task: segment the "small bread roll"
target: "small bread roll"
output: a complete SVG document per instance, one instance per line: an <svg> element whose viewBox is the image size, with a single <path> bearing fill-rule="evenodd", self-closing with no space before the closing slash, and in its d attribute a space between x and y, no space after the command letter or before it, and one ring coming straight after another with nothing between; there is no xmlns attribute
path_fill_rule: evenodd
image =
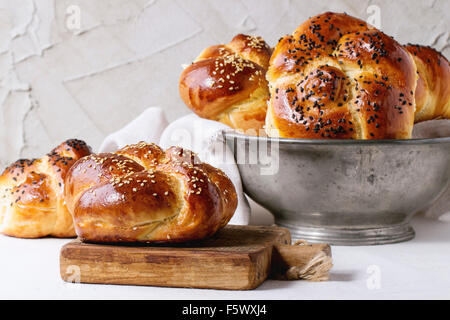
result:
<svg viewBox="0 0 450 320"><path fill-rule="evenodd" d="M410 44L404 47L411 53L416 64L419 76L415 96L416 105L415 118L415 123L428 120L443 118L450 119L450 63L442 54L430 47Z"/></svg>
<svg viewBox="0 0 450 320"><path fill-rule="evenodd" d="M207 48L199 55L195 61L182 72L179 83L179 90L181 98L191 110L203 118L219 121L233 128L246 131L251 128L256 132L263 128L264 124L269 94L267 82L265 77L271 53L270 47L259 37L255 37L239 34L229 43L225 45L218 45Z"/></svg>
<svg viewBox="0 0 450 320"><path fill-rule="evenodd" d="M269 82L271 97L266 120L266 130L268 135L289 138L324 139L406 139L411 137L414 121L415 101L414 97L417 80L416 65L408 51L395 40L361 20L345 14L328 12L311 18L299 26L293 33L280 39L272 55L267 76Z"/></svg>
<svg viewBox="0 0 450 320"><path fill-rule="evenodd" d="M85 142L78 140L67 140L41 159L20 159L6 168L0 178L0 232L6 235L23 238L38 238L47 236L62 237L72 237L76 236L71 215L67 209L63 194L65 177L72 165L79 159L90 154L90 149Z"/></svg>
<svg viewBox="0 0 450 320"><path fill-rule="evenodd" d="M202 162L190 151L175 146L164 151L156 145L142 142L121 149L113 153L103 153L86 157L77 162L71 169L66 178L65 195L69 210L73 215L77 234L83 241L96 242L181 242L202 239L212 235L229 222L237 206L237 194L231 181L222 171Z"/></svg>

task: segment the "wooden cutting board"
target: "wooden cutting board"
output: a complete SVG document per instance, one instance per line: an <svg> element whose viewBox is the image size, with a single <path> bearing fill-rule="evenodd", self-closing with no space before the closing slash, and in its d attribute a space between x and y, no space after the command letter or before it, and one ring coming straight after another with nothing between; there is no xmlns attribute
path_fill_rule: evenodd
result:
<svg viewBox="0 0 450 320"><path fill-rule="evenodd" d="M291 246L291 237L288 229L269 226L238 226L228 225L211 238L187 244L177 245L145 245L134 246L95 244L84 243L78 240L74 240L63 246L60 255L60 270L62 279L69 282L108 284L137 285L245 290L256 288L270 276L286 279L286 273L292 267L303 268L319 253L323 256L332 257L329 245L313 245ZM327 265L326 274L331 267L331 257Z"/></svg>

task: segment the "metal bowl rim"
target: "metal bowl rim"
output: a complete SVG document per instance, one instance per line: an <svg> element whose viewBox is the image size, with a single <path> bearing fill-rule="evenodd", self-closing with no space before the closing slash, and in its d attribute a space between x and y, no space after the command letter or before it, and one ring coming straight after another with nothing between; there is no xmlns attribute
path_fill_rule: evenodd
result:
<svg viewBox="0 0 450 320"><path fill-rule="evenodd" d="M315 139L283 138L254 136L246 135L233 130L223 130L222 134L226 139L235 138L243 140L274 142L281 144L304 145L417 145L440 144L450 143L450 137L431 138L413 139L371 140L361 140L343 139L339 140Z"/></svg>

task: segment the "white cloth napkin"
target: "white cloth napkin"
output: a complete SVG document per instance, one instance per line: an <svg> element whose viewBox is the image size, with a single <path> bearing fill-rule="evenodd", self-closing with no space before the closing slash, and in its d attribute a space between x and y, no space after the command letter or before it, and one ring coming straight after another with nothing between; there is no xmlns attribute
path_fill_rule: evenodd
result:
<svg viewBox="0 0 450 320"><path fill-rule="evenodd" d="M179 146L196 152L201 160L210 164L223 170L232 181L236 189L238 197L238 206L234 215L230 222L231 224L248 225L250 220L250 207L247 199L244 194L240 175L231 150L224 144L220 131L230 128L219 122L204 119L200 118L194 114L187 115L169 124L161 108L157 107L150 107L139 116L123 128L118 131L111 134L104 140L100 148L99 152L111 152L130 144L137 143L141 141L152 142L157 144L164 149L174 146Z"/></svg>

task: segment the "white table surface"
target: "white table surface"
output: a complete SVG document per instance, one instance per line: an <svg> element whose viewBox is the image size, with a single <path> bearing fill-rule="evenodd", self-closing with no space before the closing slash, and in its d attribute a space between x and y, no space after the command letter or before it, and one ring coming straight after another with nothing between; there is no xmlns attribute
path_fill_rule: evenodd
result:
<svg viewBox="0 0 450 320"><path fill-rule="evenodd" d="M75 284L63 282L59 275L59 249L70 240L64 239L45 239L29 240L0 236L0 299L228 299L450 299L450 223L433 220L418 216L413 219L412 224L416 231L416 238L408 242L390 245L353 247L332 246L334 265L329 282L283 281L268 280L255 290L249 291L237 291L126 286ZM260 208L256 208L253 213L252 224L271 224L273 220L269 214Z"/></svg>

